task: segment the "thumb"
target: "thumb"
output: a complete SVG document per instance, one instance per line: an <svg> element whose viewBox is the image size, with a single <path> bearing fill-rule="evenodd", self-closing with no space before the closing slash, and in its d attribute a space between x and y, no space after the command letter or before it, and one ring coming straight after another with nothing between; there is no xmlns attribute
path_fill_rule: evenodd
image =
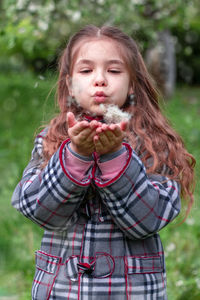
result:
<svg viewBox="0 0 200 300"><path fill-rule="evenodd" d="M68 128L70 128L74 126L77 122L73 113L72 112L68 112L67 115L67 120Z"/></svg>

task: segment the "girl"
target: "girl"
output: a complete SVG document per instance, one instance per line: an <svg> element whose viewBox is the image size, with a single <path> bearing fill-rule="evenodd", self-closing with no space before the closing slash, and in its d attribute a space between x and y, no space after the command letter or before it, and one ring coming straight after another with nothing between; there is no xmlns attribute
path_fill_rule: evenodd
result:
<svg viewBox="0 0 200 300"><path fill-rule="evenodd" d="M36 137L32 158L13 194L12 203L16 209L45 229L40 251L36 251L36 270L32 290L32 299L36 300L99 299L120 300L167 299L164 254L158 231L168 224L180 213L180 193L188 202L188 213L193 201L192 197L194 158L186 151L180 138L169 125L159 109L158 97L135 42L117 28L87 26L71 38L60 59L58 89L57 97L61 113L53 119L47 128ZM112 112L117 107L121 108L122 119L115 124L112 118ZM107 113L111 106L111 119L103 117ZM128 112L131 120L124 119L124 112Z"/></svg>

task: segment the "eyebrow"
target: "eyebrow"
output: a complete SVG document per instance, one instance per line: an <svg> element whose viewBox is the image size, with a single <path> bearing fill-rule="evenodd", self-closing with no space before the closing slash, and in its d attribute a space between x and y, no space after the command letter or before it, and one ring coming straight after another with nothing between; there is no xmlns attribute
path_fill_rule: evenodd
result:
<svg viewBox="0 0 200 300"><path fill-rule="evenodd" d="M123 65L124 67L124 62L120 60L116 59L111 59L113 60L107 60L106 63L107 65L112 64ZM83 64L93 64L94 62L94 61L86 59L81 59L76 63L75 63L76 65Z"/></svg>

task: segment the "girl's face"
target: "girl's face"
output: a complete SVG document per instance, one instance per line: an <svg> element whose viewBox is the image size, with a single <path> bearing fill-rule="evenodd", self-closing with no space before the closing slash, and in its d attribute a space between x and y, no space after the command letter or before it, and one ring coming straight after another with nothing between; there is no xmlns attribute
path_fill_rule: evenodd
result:
<svg viewBox="0 0 200 300"><path fill-rule="evenodd" d="M67 77L67 83L70 95L75 98L80 105L84 110L96 115L102 115L102 109L100 106L101 103L106 104L114 104L120 107L124 104L129 94L133 92L132 88L130 86L130 76L128 70L124 61L118 44L113 40L104 38L99 40L95 39L89 41L85 40L80 44L79 49L74 62L71 78Z"/></svg>

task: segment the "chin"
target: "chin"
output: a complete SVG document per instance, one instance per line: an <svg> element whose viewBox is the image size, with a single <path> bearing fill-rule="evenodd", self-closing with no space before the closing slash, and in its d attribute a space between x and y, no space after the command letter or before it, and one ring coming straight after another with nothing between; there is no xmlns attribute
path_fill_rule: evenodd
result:
<svg viewBox="0 0 200 300"><path fill-rule="evenodd" d="M88 109L88 113L94 116L102 116L103 115L103 111L99 106L93 109L89 110Z"/></svg>
<svg viewBox="0 0 200 300"><path fill-rule="evenodd" d="M103 114L102 110L98 109L97 111L97 109L91 110L86 109L88 110L84 110L85 114L88 115L95 117L96 116L102 116Z"/></svg>

